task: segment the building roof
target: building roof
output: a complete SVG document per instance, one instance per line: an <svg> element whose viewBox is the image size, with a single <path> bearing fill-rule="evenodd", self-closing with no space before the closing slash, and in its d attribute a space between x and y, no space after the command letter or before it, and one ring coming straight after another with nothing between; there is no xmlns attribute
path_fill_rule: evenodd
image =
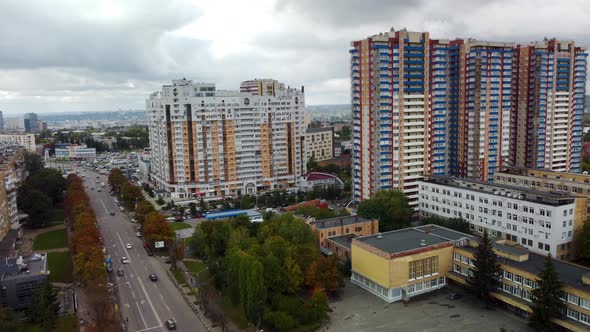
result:
<svg viewBox="0 0 590 332"><path fill-rule="evenodd" d="M429 176L428 179L423 180L423 182L468 190L478 192L497 195L500 197L507 197L519 200L532 202L545 205L558 206L572 204L577 197L571 194L564 192L547 192L523 187L519 187L501 184L490 183L472 179L450 177L444 176Z"/></svg>
<svg viewBox="0 0 590 332"><path fill-rule="evenodd" d="M346 248L350 250L351 249L352 239L358 237L358 235L354 234L348 234L344 235L331 237L326 240L329 242L334 242L334 243Z"/></svg>
<svg viewBox="0 0 590 332"><path fill-rule="evenodd" d="M44 275L48 273L47 268L47 254L34 254L27 257L22 257L0 258L0 280L14 279L26 276Z"/></svg>
<svg viewBox="0 0 590 332"><path fill-rule="evenodd" d="M590 269L581 266L557 259L553 259L555 271L559 274L559 278L565 285L580 289L586 292L590 292L590 285L582 283L582 277L586 274L590 273ZM528 252L528 260L520 262L499 256L496 257L499 263L514 267L527 272L537 275L543 270L545 262L546 256L534 253L524 249L512 247L515 249L523 250L524 252ZM470 252L475 253L476 249L470 246L460 248ZM499 244L494 243L494 247Z"/></svg>
<svg viewBox="0 0 590 332"><path fill-rule="evenodd" d="M324 229L336 227L345 226L362 223L370 222L372 219L365 218L357 215L353 216L348 216L338 217L311 222L310 224L315 226L318 229Z"/></svg>
<svg viewBox="0 0 590 332"><path fill-rule="evenodd" d="M333 127L322 127L320 128L308 128L306 131L306 133L312 133L325 132L329 132L333 131Z"/></svg>
<svg viewBox="0 0 590 332"><path fill-rule="evenodd" d="M355 239L378 249L389 254L394 254L441 244L473 237L470 235L439 226L430 224L422 226L407 228L394 231L359 237Z"/></svg>
<svg viewBox="0 0 590 332"><path fill-rule="evenodd" d="M0 242L0 257L6 257L11 255L17 238L18 238L18 230L11 229Z"/></svg>
<svg viewBox="0 0 590 332"><path fill-rule="evenodd" d="M307 174L306 181L315 181L319 180L332 179L337 178L337 176L332 174L320 172L311 172Z"/></svg>

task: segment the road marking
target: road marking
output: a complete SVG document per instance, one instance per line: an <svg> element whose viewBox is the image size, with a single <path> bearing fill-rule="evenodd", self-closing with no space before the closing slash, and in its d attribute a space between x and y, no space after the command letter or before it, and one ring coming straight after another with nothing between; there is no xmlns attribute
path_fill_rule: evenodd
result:
<svg viewBox="0 0 590 332"><path fill-rule="evenodd" d="M139 306L138 302L135 302L137 306L138 310L140 314L140 316L143 322L145 327L147 328L147 324L142 313L142 311L140 307Z"/></svg>
<svg viewBox="0 0 590 332"><path fill-rule="evenodd" d="M158 328L161 328L162 326L163 325L159 325L154 327L144 329L142 330L138 330L134 332L142 332Z"/></svg>
<svg viewBox="0 0 590 332"><path fill-rule="evenodd" d="M129 263L130 261L131 263L129 254L123 242L121 237L117 231L116 234L120 241L122 247L126 254L126 256L129 260Z"/></svg>
<svg viewBox="0 0 590 332"><path fill-rule="evenodd" d="M105 211L107 214L108 216L109 212L106 207L106 206L102 200L100 200L101 204L102 204L104 209L105 209Z"/></svg>
<svg viewBox="0 0 590 332"><path fill-rule="evenodd" d="M137 280L138 280L148 302L157 319L158 323L161 323L160 317L158 315L155 309L149 296L146 291L144 286L140 278L138 276Z"/></svg>

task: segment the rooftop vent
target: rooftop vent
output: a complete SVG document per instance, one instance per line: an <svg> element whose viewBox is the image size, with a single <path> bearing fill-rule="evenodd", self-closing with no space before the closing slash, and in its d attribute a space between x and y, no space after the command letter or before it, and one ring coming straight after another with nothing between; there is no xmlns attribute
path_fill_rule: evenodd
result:
<svg viewBox="0 0 590 332"><path fill-rule="evenodd" d="M426 241L427 240L424 239L420 240L420 246L422 246L422 247L426 246Z"/></svg>

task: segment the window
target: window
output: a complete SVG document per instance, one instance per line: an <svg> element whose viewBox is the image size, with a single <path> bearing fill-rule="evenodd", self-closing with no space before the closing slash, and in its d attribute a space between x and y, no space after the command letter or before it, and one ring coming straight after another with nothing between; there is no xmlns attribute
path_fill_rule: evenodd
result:
<svg viewBox="0 0 590 332"><path fill-rule="evenodd" d="M590 300L582 298L580 298L580 300L579 305L584 308L589 309L590 309Z"/></svg>
<svg viewBox="0 0 590 332"><path fill-rule="evenodd" d="M453 256L454 256L454 260L456 261L460 261L461 255L457 254L459 253L454 253Z"/></svg>
<svg viewBox="0 0 590 332"><path fill-rule="evenodd" d="M522 276L518 275L515 274L514 277L514 282L520 284L522 284L522 278L523 280Z"/></svg>
<svg viewBox="0 0 590 332"><path fill-rule="evenodd" d="M575 295L571 294L568 294L568 302L573 304L578 305L579 303L579 297Z"/></svg>
<svg viewBox="0 0 590 332"><path fill-rule="evenodd" d="M531 287L532 288L533 283L531 279L525 278L524 279L524 285L528 287Z"/></svg>
<svg viewBox="0 0 590 332"><path fill-rule="evenodd" d="M413 261L409 263L409 280L417 279L436 274L438 273L438 256L433 256L424 259Z"/></svg>
<svg viewBox="0 0 590 332"><path fill-rule="evenodd" d="M590 325L590 316L587 315L582 312L580 312L580 323L588 325Z"/></svg>
<svg viewBox="0 0 590 332"><path fill-rule="evenodd" d="M577 320L579 319L579 312L571 309L569 308L567 308L567 317Z"/></svg>
<svg viewBox="0 0 590 332"><path fill-rule="evenodd" d="M509 280L512 280L513 276L513 274L511 272L505 271L504 275L504 279L505 278Z"/></svg>

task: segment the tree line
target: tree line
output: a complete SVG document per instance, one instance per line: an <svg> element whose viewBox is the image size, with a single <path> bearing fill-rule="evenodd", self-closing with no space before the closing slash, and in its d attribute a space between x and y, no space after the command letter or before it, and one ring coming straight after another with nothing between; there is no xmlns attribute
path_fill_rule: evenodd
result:
<svg viewBox="0 0 590 332"><path fill-rule="evenodd" d="M102 245L96 217L84 188L82 180L76 175L70 174L67 179L68 186L64 201L65 214L71 230L70 246L74 261L74 273L78 281L85 285L88 296L91 301L91 305L96 314L96 328L101 331L114 330L119 326L118 318L109 299L109 295L106 288L107 278L105 266L105 257L101 249Z"/></svg>
<svg viewBox="0 0 590 332"><path fill-rule="evenodd" d="M63 198L63 192L66 188L66 182L60 171L48 168L43 168L43 164L40 156L34 153L27 152L24 156L25 171L29 174L17 191L17 202L19 209L29 216L29 224L34 228L47 226L48 220L54 208L62 202Z"/></svg>
<svg viewBox="0 0 590 332"><path fill-rule="evenodd" d="M197 226L190 245L195 253L207 262L216 287L229 297L232 303L242 311L249 322L258 327L265 326L277 331L286 331L298 327L317 328L327 316L328 308L328 296L336 293L343 285L343 279L336 258L323 256L320 252L317 241L309 227L304 221L289 213L273 217L262 223L251 223L246 216L240 216L224 222L214 221L206 221Z"/></svg>

